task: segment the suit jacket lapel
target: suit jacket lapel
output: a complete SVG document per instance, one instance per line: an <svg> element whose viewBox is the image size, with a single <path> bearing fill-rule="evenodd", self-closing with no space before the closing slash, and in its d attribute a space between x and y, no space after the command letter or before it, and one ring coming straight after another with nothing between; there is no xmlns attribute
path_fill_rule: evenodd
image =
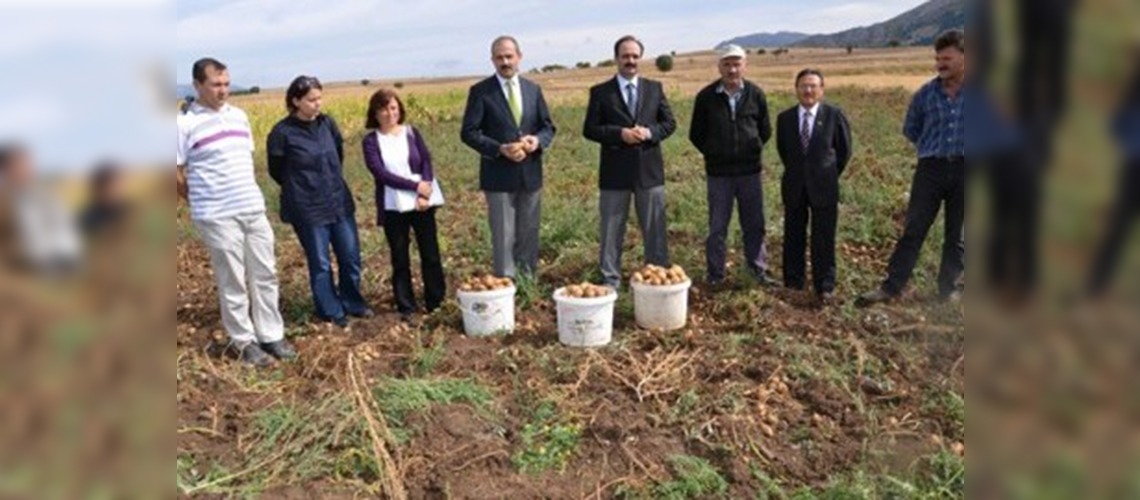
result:
<svg viewBox="0 0 1140 500"><path fill-rule="evenodd" d="M823 128L822 124L825 122L827 111L826 107L821 102L813 119L808 148L804 149L800 140L803 125L800 114L802 106L797 104L794 118L797 141L797 148L805 158L807 157L816 145L818 139L822 132Z"/></svg>
<svg viewBox="0 0 1140 500"><path fill-rule="evenodd" d="M494 90L492 100L498 104L501 111L508 121L513 123L513 117L509 103L504 93L505 89L501 83L497 76L491 76L491 86ZM524 106L524 114L525 112L526 106ZM521 84L521 77L520 79L520 86Z"/></svg>
<svg viewBox="0 0 1140 500"><path fill-rule="evenodd" d="M824 128L823 125L828 118L828 108L822 103L820 103L816 116L813 118L814 122L812 125L812 136L809 143L809 151L816 146Z"/></svg>
<svg viewBox="0 0 1140 500"><path fill-rule="evenodd" d="M530 82L519 77L522 102L522 113L519 126L522 128L522 124L528 123L528 117L535 116L538 99L537 98L537 87Z"/></svg>
<svg viewBox="0 0 1140 500"><path fill-rule="evenodd" d="M630 112L625 100L625 90L622 86L621 82L616 76L610 79L611 99L616 98L615 104L623 114L630 118L631 121L636 121L636 119Z"/></svg>
<svg viewBox="0 0 1140 500"><path fill-rule="evenodd" d="M635 122L640 123L639 117L640 117L642 109L644 109L644 105L646 97L647 86L645 78L639 78L639 83L636 88L638 96L636 102L637 108L633 117Z"/></svg>

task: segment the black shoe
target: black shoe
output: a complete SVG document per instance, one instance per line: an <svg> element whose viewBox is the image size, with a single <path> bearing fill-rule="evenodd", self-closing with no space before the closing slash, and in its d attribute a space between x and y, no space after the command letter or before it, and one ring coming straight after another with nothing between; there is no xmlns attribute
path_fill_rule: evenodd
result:
<svg viewBox="0 0 1140 500"><path fill-rule="evenodd" d="M290 360L296 358L297 354L293 346L285 340L274 342L260 344L263 351L280 360Z"/></svg>
<svg viewBox="0 0 1140 500"><path fill-rule="evenodd" d="M762 287L767 288L774 288L783 286L783 283L763 273L755 274L755 279Z"/></svg>
<svg viewBox="0 0 1140 500"><path fill-rule="evenodd" d="M370 309L366 309L361 312L354 313L350 313L349 316L356 318L363 319L370 319L375 317L375 313Z"/></svg>
<svg viewBox="0 0 1140 500"><path fill-rule="evenodd" d="M332 323L341 328L347 328L349 324L348 316L343 317L331 320Z"/></svg>
<svg viewBox="0 0 1140 500"><path fill-rule="evenodd" d="M257 367L266 367L273 364L274 360L256 343L250 343L238 348L240 359L245 363Z"/></svg>
<svg viewBox="0 0 1140 500"><path fill-rule="evenodd" d="M822 306L826 306L833 305L836 299L834 293L830 291L825 291L817 294L818 303Z"/></svg>
<svg viewBox="0 0 1140 500"><path fill-rule="evenodd" d="M399 314L400 316L400 321L409 325L414 323L415 319L415 314L412 312L403 312Z"/></svg>
<svg viewBox="0 0 1140 500"><path fill-rule="evenodd" d="M863 308L893 300L896 297L879 288L873 291L861 295L856 299L855 304L858 307Z"/></svg>

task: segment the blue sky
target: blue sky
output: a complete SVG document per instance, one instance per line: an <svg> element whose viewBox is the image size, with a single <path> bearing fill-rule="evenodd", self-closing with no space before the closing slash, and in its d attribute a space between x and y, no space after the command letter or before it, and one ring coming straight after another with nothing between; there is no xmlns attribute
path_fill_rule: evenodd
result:
<svg viewBox="0 0 1140 500"><path fill-rule="evenodd" d="M565 2L530 0L330 0L326 2L298 2L294 0L181 0L176 2L175 72L178 82L190 82L190 64L200 56L211 55L229 64L235 84L247 86L281 87L298 74L313 74L327 81L367 78L400 78L490 74L488 42L501 33L516 35L522 45L524 69L557 63L569 66L579 61L595 62L611 57L613 40L629 32L643 39L648 55L706 49L725 39L756 32L792 31L827 33L882 21L920 4L924 0L722 0L718 2L659 0L580 0Z"/></svg>

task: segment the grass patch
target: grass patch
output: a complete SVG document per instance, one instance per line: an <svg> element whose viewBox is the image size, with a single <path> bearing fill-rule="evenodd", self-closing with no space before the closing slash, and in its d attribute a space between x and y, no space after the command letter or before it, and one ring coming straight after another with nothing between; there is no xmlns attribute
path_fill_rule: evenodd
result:
<svg viewBox="0 0 1140 500"><path fill-rule="evenodd" d="M255 413L251 420L252 429L241 441L251 444L242 451L236 463L213 463L205 470L190 456L176 458L176 483L183 495L216 494L228 496L258 496L267 485L281 486L305 483L318 478L371 481L378 477L378 469L371 455L362 420L357 414L355 405L345 394L336 393L303 405L277 404Z"/></svg>
<svg viewBox="0 0 1140 500"><path fill-rule="evenodd" d="M579 426L562 422L557 414L557 408L552 402L546 401L539 404L535 410L531 420L520 431L520 449L514 456L512 461L521 472L534 474L549 470L563 471L578 446L581 434L581 430Z"/></svg>
<svg viewBox="0 0 1140 500"><path fill-rule="evenodd" d="M460 403L470 404L481 410L487 408L494 398L490 390L470 380L462 379L386 379L379 384L374 393L377 401L387 420L394 437L400 442L406 442L410 437L410 431L406 427L406 418L412 413L426 410L432 406Z"/></svg>
<svg viewBox="0 0 1140 500"><path fill-rule="evenodd" d="M964 395L947 389L927 396L923 406L923 412L931 416L940 417L949 422L952 428L944 429L950 436L956 438L965 438L965 421L966 415Z"/></svg>
<svg viewBox="0 0 1140 500"><path fill-rule="evenodd" d="M678 455L670 458L670 462L674 473L674 479L666 482L660 483L653 488L653 496L657 498L674 500L719 497L725 496L728 491L728 484L717 469L704 459L686 455Z"/></svg>
<svg viewBox="0 0 1140 500"><path fill-rule="evenodd" d="M794 500L824 499L829 500L853 500L889 498L924 499L935 500L965 498L965 459L944 450L919 460L914 464L909 478L898 478L887 475L872 475L862 471L857 471L839 479L820 489L800 488L789 497Z"/></svg>

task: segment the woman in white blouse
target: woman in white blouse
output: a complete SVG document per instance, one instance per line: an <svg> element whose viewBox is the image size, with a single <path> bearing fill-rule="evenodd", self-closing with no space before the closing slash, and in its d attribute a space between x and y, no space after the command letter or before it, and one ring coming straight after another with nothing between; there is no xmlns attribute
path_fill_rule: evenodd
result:
<svg viewBox="0 0 1140 500"><path fill-rule="evenodd" d="M409 251L410 231L414 231L420 253L426 311L430 313L439 307L445 297L446 287L439 250L435 215L437 208L443 204L443 196L433 170L430 153L419 131L406 124L405 107L394 90L380 88L370 99L366 120L367 131L363 139L362 148L366 165L376 179L376 198L378 223L383 227L389 245L393 270L392 281L397 309L403 319L410 320L417 310L412 284L411 265Z"/></svg>

